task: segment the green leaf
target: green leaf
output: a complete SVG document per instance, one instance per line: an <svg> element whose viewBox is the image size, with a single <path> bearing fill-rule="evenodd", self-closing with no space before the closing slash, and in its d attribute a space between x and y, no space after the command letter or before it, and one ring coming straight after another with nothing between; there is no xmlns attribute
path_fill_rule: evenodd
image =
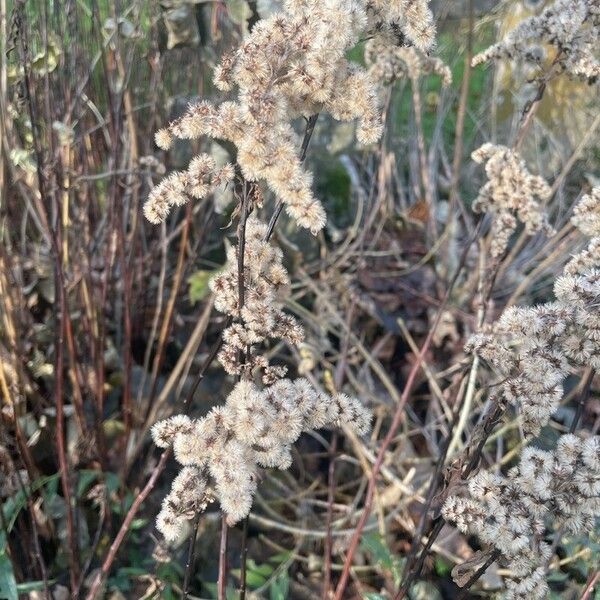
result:
<svg viewBox="0 0 600 600"><path fill-rule="evenodd" d="M19 583L17 585L17 590L18 594L23 594L28 593L32 591L38 591L44 589L44 581L38 580L40 581L34 581ZM55 579L47 581L48 585L52 585L56 583Z"/></svg>
<svg viewBox="0 0 600 600"><path fill-rule="evenodd" d="M272 574L275 568L265 563L266 564L257 565L251 558L247 564L247 570L254 572L266 578Z"/></svg>
<svg viewBox="0 0 600 600"><path fill-rule="evenodd" d="M148 519L144 518L137 518L132 520L130 527L131 530L134 530L139 529L143 527L148 523Z"/></svg>
<svg viewBox="0 0 600 600"><path fill-rule="evenodd" d="M272 556L267 561L278 565L283 563L287 561L291 557L292 553L291 551L283 551L281 552L276 554Z"/></svg>
<svg viewBox="0 0 600 600"><path fill-rule="evenodd" d="M281 573L275 578L272 582L269 588L270 600L287 600L289 591L289 576L286 570Z"/></svg>
<svg viewBox="0 0 600 600"><path fill-rule="evenodd" d="M93 481L101 475L101 472L97 470L89 470L85 469L78 472L77 488L76 491L77 497L81 497L86 491Z"/></svg>
<svg viewBox="0 0 600 600"><path fill-rule="evenodd" d="M266 583L266 578L259 573L255 571L247 571L246 576L247 585L252 588L258 588Z"/></svg>
<svg viewBox="0 0 600 600"><path fill-rule="evenodd" d="M362 536L361 541L361 548L369 553L373 558L373 562L392 575L395 584L397 587L400 583L402 572L402 560L396 556L392 554L386 543L384 538L376 532L371 532Z"/></svg>
<svg viewBox="0 0 600 600"><path fill-rule="evenodd" d="M18 600L18 593L17 586L11 562L3 549L0 553L0 599L5 600Z"/></svg>
<svg viewBox="0 0 600 600"><path fill-rule="evenodd" d="M369 592L364 595L365 600L387 600L384 596L378 593L373 592Z"/></svg>
<svg viewBox="0 0 600 600"><path fill-rule="evenodd" d="M25 486L25 490L20 490L12 496L6 500L2 506L4 517L7 523L7 528L9 532L11 531L17 518L19 513L26 504L26 500L27 496L24 492L30 493L58 479L59 475L60 474L56 473L49 476L39 478L35 480L29 485Z"/></svg>
<svg viewBox="0 0 600 600"><path fill-rule="evenodd" d="M190 303L194 304L206 297L209 291L209 286L208 286L210 278L214 275L216 271L199 270L188 277L187 281L188 283L188 292Z"/></svg>

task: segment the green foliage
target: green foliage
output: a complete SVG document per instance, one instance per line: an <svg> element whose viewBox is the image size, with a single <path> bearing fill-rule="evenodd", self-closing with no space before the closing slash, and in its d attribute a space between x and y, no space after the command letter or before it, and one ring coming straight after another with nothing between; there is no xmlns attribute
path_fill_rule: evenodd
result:
<svg viewBox="0 0 600 600"><path fill-rule="evenodd" d="M198 270L192 274L187 278L188 286L188 294L189 300L192 305L195 304L206 297L209 291L209 286L208 288L209 280L219 271L215 270L211 271L207 270Z"/></svg>
<svg viewBox="0 0 600 600"><path fill-rule="evenodd" d="M6 553L5 546L5 541L4 534L0 534L0 544L2 545L2 549L0 549L0 599L5 600L18 600L18 593L17 586L11 562Z"/></svg>
<svg viewBox="0 0 600 600"><path fill-rule="evenodd" d="M379 567L387 574L391 575L396 586L400 585L404 560L393 554L389 548L384 538L379 534L375 532L370 532L362 536L360 544L362 549L371 555L373 563Z"/></svg>
<svg viewBox="0 0 600 600"><path fill-rule="evenodd" d="M270 557L266 562L259 564L249 558L246 564L246 580L247 586L251 589L256 589L268 585L272 600L281 597L285 598L289 584L289 578L286 570L282 570L282 565L290 558L291 552L284 551ZM239 579L241 575L240 569L234 569L230 572Z"/></svg>

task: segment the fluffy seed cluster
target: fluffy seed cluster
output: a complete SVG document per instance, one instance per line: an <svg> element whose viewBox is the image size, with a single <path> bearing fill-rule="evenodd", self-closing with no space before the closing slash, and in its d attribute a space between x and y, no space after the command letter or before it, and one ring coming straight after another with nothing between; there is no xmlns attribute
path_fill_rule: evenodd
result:
<svg viewBox="0 0 600 600"><path fill-rule="evenodd" d="M268 339L284 339L293 344L299 344L303 338L303 330L297 320L281 311L282 298L290 283L288 275L282 263L283 256L280 248L274 246L265 240L267 226L256 218L248 217L246 225L244 263L244 302L241 312L239 308L239 289L237 247L228 248L226 267L208 283L215 296L215 306L217 310L232 317L237 321L223 331L223 347L219 354L219 360L228 373L249 375L254 369L261 370L264 384L268 384L285 375L285 368L270 366L264 354L252 352L250 347L260 345ZM241 362L242 355L246 361Z"/></svg>
<svg viewBox="0 0 600 600"><path fill-rule="evenodd" d="M157 527L168 541L175 541L186 532L187 522L213 498L217 498L230 526L246 517L250 511L261 467L289 468L292 462L291 447L303 431L326 427L350 426L359 436L367 434L370 427L370 414L359 401L344 394L331 397L317 392L306 379L283 379L262 390L250 381L240 381L229 395L224 406L215 408L206 416L200 419L192 419L179 415L158 423L151 429L155 444L164 449L173 445L176 460L183 466L164 502L157 520Z"/></svg>
<svg viewBox="0 0 600 600"><path fill-rule="evenodd" d="M454 524L464 533L477 536L486 546L500 550L499 563L510 570L511 574L505 581L507 600L533 600L546 597L548 590L545 578L545 563L550 555L550 546L544 541L545 521L552 519L556 524L573 533L590 531L594 526L594 519L600 515L600 436L584 439L568 433L560 438L554 451L550 452L531 447L526 448L522 453L519 465L510 470L505 477L483 469L468 482L463 490L447 499L442 510L443 517Z"/></svg>
<svg viewBox="0 0 600 600"><path fill-rule="evenodd" d="M552 233L545 213L537 198L543 201L549 199L551 192L550 188L543 178L531 174L517 152L504 146L486 143L472 153L473 160L478 163L485 163L485 169L488 180L480 190L478 196L472 205L475 212L489 212L495 214L492 228L490 254L495 259L500 258L506 250L510 237L517 227L517 221L523 223L528 234L540 231Z"/></svg>
<svg viewBox="0 0 600 600"><path fill-rule="evenodd" d="M157 224L165 220L173 206L181 206L187 203L191 197L198 199L205 198L220 186L224 186L232 180L235 174L234 167L228 163L220 167L217 166L213 157L204 153L195 157L191 162L187 170L172 173L152 189L144 206L144 214L151 223Z"/></svg>
<svg viewBox="0 0 600 600"><path fill-rule="evenodd" d="M282 11L258 22L237 50L225 56L215 71L214 82L221 91L237 90L237 99L216 105L205 102L190 107L185 115L157 133L156 143L166 149L174 137L188 139L204 135L233 142L237 148L237 161L247 181L264 180L299 225L316 233L324 226L326 218L323 207L311 192L312 175L303 168L299 156L299 144L291 123L292 118L324 112L341 121L358 120L357 137L363 143L373 143L380 137L382 129L375 84L366 70L345 58L345 53L370 31L376 29L393 31L405 41L425 50L431 46L434 33L431 14L425 0L287 0Z"/></svg>
<svg viewBox="0 0 600 600"><path fill-rule="evenodd" d="M474 66L492 59L523 59L536 62L541 60L543 53L539 51L540 45L553 47L556 64L562 71L572 76L594 82L600 74L600 63L597 58L598 46L597 42L600 37L600 6L597 0L556 0L538 15L524 19L499 42L474 57L472 62Z"/></svg>
<svg viewBox="0 0 600 600"><path fill-rule="evenodd" d="M572 275L585 272L591 269L598 268L600 260L600 187L596 187L588 194L584 195L574 209L574 213L571 222L576 227L585 235L591 238L587 248L574 256L565 268L565 273Z"/></svg>
<svg viewBox="0 0 600 600"><path fill-rule="evenodd" d="M414 81L427 74L435 74L441 77L443 86L449 86L452 81L452 75L449 67L438 57L430 56L412 46L398 45L399 41L397 37L389 32L378 32L365 43L365 61L369 68L369 73L374 80L389 84L398 79L407 77Z"/></svg>
<svg viewBox="0 0 600 600"><path fill-rule="evenodd" d="M554 285L555 301L532 307L511 307L505 311L490 333L481 333L472 337L466 349L477 353L492 366L503 379L500 390L506 400L520 407L525 433L537 435L555 411L563 395L563 382L566 376L575 369L588 366L600 369L600 315L598 311L600 296L600 188L596 188L590 195L583 196L575 210L572 221L584 234L593 236L588 247L572 258Z"/></svg>

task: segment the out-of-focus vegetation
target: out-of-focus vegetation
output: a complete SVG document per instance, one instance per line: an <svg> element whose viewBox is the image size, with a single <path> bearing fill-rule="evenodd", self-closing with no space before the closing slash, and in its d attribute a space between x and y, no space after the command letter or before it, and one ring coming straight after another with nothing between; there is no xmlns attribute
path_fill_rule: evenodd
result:
<svg viewBox="0 0 600 600"><path fill-rule="evenodd" d="M233 151L228 145L179 142L169 154L156 149L153 133L197 98L213 96L212 69L221 54L239 42L253 22L277 3L273 1L0 0L0 566L0 598L84 598L106 561L123 520L157 468L157 453L148 436L149 427L159 418L178 412L188 397L190 414L201 415L224 400L232 384L217 366L196 377L224 323L212 310L207 279L223 265L236 199L233 192L180 208L159 228L142 218L141 205L153 185L172 169L183 168L200 149L222 158ZM415 341L424 337L457 259L455 224L448 208L457 135L463 140L458 156L458 201L466 215L482 178L467 156L485 140L507 140L518 124L528 77L505 66L464 71L469 34L475 51L485 47L537 3L505 0L490 9L475 2L471 33L468 10L437 2L438 54L452 67L453 85L442 90L438 76L428 76L420 82L422 133L418 129L410 84L399 82L387 91L385 140L375 150L355 148L353 126L319 121L308 160L315 170L315 187L331 219L325 233L315 240L282 220L276 234L294 281L287 309L306 320L308 336L300 350L277 346L273 351L291 371L309 375L317 386L332 392L338 369L345 369L348 386L372 408L376 417L372 445L340 440L337 451L332 574L339 572L345 541L359 509L353 500L366 481L365 472L415 355ZM363 535L348 597L387 598L397 588L424 492L442 441L465 336L473 330L478 267L472 260L471 273L456 290L406 410L404 424L385 465L375 513ZM319 597L323 571L323 542L327 509L330 433L302 437L290 473L265 474L249 524L247 584L255 597L274 599ZM555 184L550 213L559 230L581 190L598 183L600 156L598 99L589 87L559 79L547 91L523 150L533 168ZM105 571L104 598L181 598L188 545L167 549L154 528L154 519L175 470L170 458L131 519L126 535ZM497 278L493 300L495 315L507 304L546 300L555 274L580 240L570 233L555 241L519 238ZM597 531L588 539L559 539L547 575L555 598L577 598L600 559L600 538ZM473 553L468 539L447 527L412 594L412 598L457 598L450 570ZM201 518L189 597L216 598L219 515L210 511ZM505 424L485 451L489 464L512 465L522 443L517 419ZM417 137L424 134L428 166L435 184L436 215L423 212ZM228 597L238 598L240 530L230 532ZM541 439L551 445L574 412L568 401ZM597 382L581 420L593 432L600 426ZM490 597L500 581L493 567L474 588L473 597ZM448 226L448 234L431 248L425 226L430 217ZM465 429L467 434L484 409L479 391ZM466 102L461 105L461 84L468 71ZM457 130L459 111L464 111L464 128ZM363 60L360 44L350 58ZM571 399L579 381L573 377Z"/></svg>

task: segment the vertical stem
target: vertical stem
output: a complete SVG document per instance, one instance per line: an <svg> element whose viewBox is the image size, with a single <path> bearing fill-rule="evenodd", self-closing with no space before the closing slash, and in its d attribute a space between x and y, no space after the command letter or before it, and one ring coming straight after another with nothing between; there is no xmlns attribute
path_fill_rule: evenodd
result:
<svg viewBox="0 0 600 600"><path fill-rule="evenodd" d="M195 545L201 514L201 512L198 512L195 519L188 547L187 559L182 592L182 600L187 600L191 576L195 555Z"/></svg>
<svg viewBox="0 0 600 600"><path fill-rule="evenodd" d="M246 578L247 549L247 544L249 520L249 517L246 517L243 522L242 533L242 539L240 553L240 579L239 600L245 600L247 583Z"/></svg>
<svg viewBox="0 0 600 600"><path fill-rule="evenodd" d="M333 507L335 483L335 476L336 456L338 440L338 433L334 430L331 440L329 450L328 487L326 527L326 534L324 546L324 578L322 594L322 599L327 600L329 597L331 582L331 564L333 540L332 541L331 529L333 517Z"/></svg>
<svg viewBox="0 0 600 600"><path fill-rule="evenodd" d="M462 160L463 148L464 125L468 99L468 95L471 71L472 47L474 24L474 19L473 0L469 0L469 27L467 41L467 50L464 62L464 68L459 99L454 137L455 142L454 147L450 188L448 219L452 218L454 208L458 199L458 187L460 175L460 168Z"/></svg>
<svg viewBox="0 0 600 600"><path fill-rule="evenodd" d="M465 600L468 596L468 591L472 586L485 572L489 567L500 555L500 551L496 549L490 555L483 565L472 575L464 586L457 600Z"/></svg>
<svg viewBox="0 0 600 600"><path fill-rule="evenodd" d="M227 549L228 527L226 520L226 517L223 513L221 524L221 530L219 554L219 562L217 588L217 600L226 600L226 590L227 568Z"/></svg>
<svg viewBox="0 0 600 600"><path fill-rule="evenodd" d="M65 289L61 263L60 225L58 222L55 229L52 225L44 204L45 199L51 198L56 209L56 196L47 194L43 169L43 155L40 143L40 136L37 124L37 116L31 89L27 35L25 25L19 37L21 57L24 73L25 95L31 123L33 142L36 159L37 178L40 195L40 212L43 216L50 240L54 262L54 280L56 295L54 306L55 325L54 387L53 392L56 415L56 426L55 437L59 466L60 479L66 508L67 550L72 597L75 598L78 568L70 487L64 433L63 359L65 323L67 317Z"/></svg>
<svg viewBox="0 0 600 600"><path fill-rule="evenodd" d="M396 406L394 414L388 431L381 444L369 476L369 480L363 510L350 540L338 585L335 592L334 600L342 600L349 577L353 558L359 543L361 534L371 510L377 481L377 477L382 466L388 448L394 438L401 421L404 407L412 390L417 374L420 370L422 362L433 340L434 334L438 326L453 289L466 260L471 245L479 235L482 221L480 221L473 234L464 247L456 270L447 288L434 321L429 331L412 368L408 376L400 399Z"/></svg>

